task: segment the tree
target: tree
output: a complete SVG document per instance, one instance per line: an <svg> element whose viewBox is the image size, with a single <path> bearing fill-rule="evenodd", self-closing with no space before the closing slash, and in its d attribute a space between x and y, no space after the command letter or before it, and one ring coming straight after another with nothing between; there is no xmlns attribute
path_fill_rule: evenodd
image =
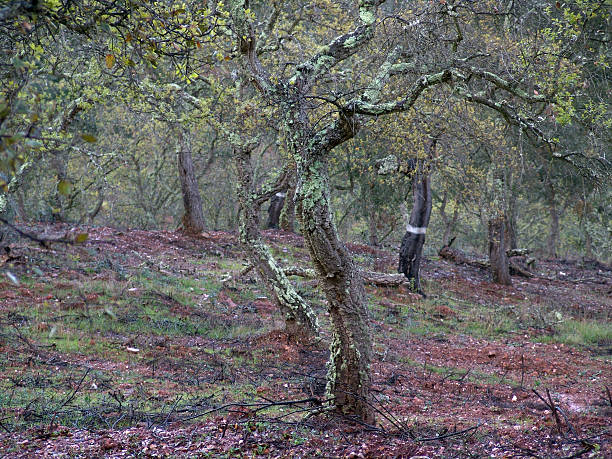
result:
<svg viewBox="0 0 612 459"><path fill-rule="evenodd" d="M434 137L429 141L427 158L418 162L414 171L413 182L413 206L405 234L402 240L399 257L399 264L398 271L404 274L411 283L413 290L423 295L420 282L420 266L427 227L428 227L432 208L432 195L430 175L431 162L434 160L437 139Z"/></svg>
<svg viewBox="0 0 612 459"><path fill-rule="evenodd" d="M413 28L409 19L411 11L393 11L397 26L377 32L379 0L360 0L352 11L358 15L354 28L347 24L342 27L346 32L331 38L311 56L297 59L299 65L284 65L273 58L266 61L262 50L268 42L278 42L273 26L256 30L254 17L266 10L262 4L250 10L244 0L235 0L228 3L232 31L243 59L245 72L268 104L278 107L278 125L297 164L296 207L307 246L327 299L333 327L333 337L328 377L328 390L338 411L372 422L374 416L369 397L371 346L361 276L349 253L339 239L332 217L329 198L328 159L332 149L355 136L366 117L377 117L409 110L426 90L435 86L445 86L457 97L488 108L502 115L507 122L525 131L536 141L547 139L537 122L522 113L532 104L544 106L550 103L552 94L528 92L524 82L511 69L498 67L496 60L479 47L480 33L495 33L495 20L482 22L480 14L487 14L490 4L462 9L463 4L451 2L411 4L420 12L412 18L419 26ZM348 75L363 62L378 61L363 72L366 76L364 86L356 87L342 75ZM490 50L516 60L515 48ZM378 45L378 56L365 53L372 42ZM440 25L429 29L422 17L426 15ZM312 105L311 100L325 101L324 108ZM400 84L394 84L397 77L407 78Z"/></svg>
<svg viewBox="0 0 612 459"><path fill-rule="evenodd" d="M205 225L202 207L202 200L199 190L192 155L190 144L185 138L185 134L179 130L178 136L179 150L177 155L178 169L182 193L184 209L184 214L182 220L182 226L185 232L192 234L196 234L200 233L205 229Z"/></svg>

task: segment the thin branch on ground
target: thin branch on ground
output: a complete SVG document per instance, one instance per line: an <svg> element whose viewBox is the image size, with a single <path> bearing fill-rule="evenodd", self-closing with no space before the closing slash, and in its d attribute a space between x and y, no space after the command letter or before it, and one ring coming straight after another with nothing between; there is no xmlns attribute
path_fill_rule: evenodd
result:
<svg viewBox="0 0 612 459"><path fill-rule="evenodd" d="M64 238L55 238L57 239L49 238L45 238L35 235L29 233L22 230L16 226L4 219L5 218L0 217L0 222L7 226L17 233L22 237L30 240L39 244L45 248L49 248L48 244L53 243L74 244L76 241Z"/></svg>

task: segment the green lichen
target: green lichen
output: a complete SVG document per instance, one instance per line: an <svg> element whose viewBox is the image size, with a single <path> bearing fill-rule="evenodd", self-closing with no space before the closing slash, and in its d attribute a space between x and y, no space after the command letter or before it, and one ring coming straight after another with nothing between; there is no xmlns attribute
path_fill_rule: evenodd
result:
<svg viewBox="0 0 612 459"><path fill-rule="evenodd" d="M326 183L324 173L323 175L324 164L318 161L313 164L308 166L308 170L304 172L304 178L298 190L300 197L302 208L302 213L308 215L312 215L314 210L326 197L325 189ZM304 221L304 225L311 229L316 223L313 216Z"/></svg>
<svg viewBox="0 0 612 459"><path fill-rule="evenodd" d="M357 41L355 37L353 35L345 40L343 46L347 48L353 48L357 43Z"/></svg>
<svg viewBox="0 0 612 459"><path fill-rule="evenodd" d="M361 6L359 10L359 15L362 22L367 25L370 25L374 23L376 18L371 6Z"/></svg>
<svg viewBox="0 0 612 459"><path fill-rule="evenodd" d="M334 58L328 55L321 55L316 61L314 66L314 70L315 74L320 73L331 66L334 62Z"/></svg>
<svg viewBox="0 0 612 459"><path fill-rule="evenodd" d="M398 158L394 155L389 155L384 158L376 162L378 168L377 173L380 175L387 175L398 170L399 164Z"/></svg>

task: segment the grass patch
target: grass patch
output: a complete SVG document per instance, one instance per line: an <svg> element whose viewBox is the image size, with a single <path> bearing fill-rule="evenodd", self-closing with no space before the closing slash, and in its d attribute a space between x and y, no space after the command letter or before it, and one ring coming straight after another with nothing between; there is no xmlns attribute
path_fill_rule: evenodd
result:
<svg viewBox="0 0 612 459"><path fill-rule="evenodd" d="M612 323L608 322L597 322L585 320L577 320L571 319L563 322L556 327L558 335L556 337L557 340L567 344L593 346L612 346Z"/></svg>

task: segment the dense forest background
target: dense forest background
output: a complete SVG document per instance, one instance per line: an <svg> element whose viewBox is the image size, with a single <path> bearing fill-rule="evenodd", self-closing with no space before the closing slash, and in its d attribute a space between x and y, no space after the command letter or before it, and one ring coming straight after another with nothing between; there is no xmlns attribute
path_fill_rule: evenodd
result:
<svg viewBox="0 0 612 459"><path fill-rule="evenodd" d="M228 36L214 28L215 14L192 3L158 2L139 10L128 2L40 3L10 2L2 8L2 165L7 202L3 204L5 219L21 221L62 221L151 229L176 229L184 213L176 156L182 148L190 151L201 200L205 228L211 230L236 230L239 205L234 193L238 179L232 165L232 143L228 141L228 127L250 107L272 117L270 107L255 108L254 93L233 94L240 67ZM423 157L427 137L438 137L436 157L431 160L433 213L425 251L436 250L454 234L457 246L475 252L486 252L486 222L498 206L510 217L514 247L529 247L544 256L597 258L609 262L612 255L610 225L611 201L609 176L599 176L591 163L580 169L558 157L599 159L609 168L609 9L607 2L483 2L479 5L440 1L416 4L409 9L389 1L382 8L381 17L394 18L415 36L405 52L415 56L413 48L433 42L438 46L419 57L423 63L449 60L458 44L472 58L498 53L496 64L515 79L511 85L527 84L532 94L545 93L549 103L539 103L529 118L558 143L556 159L522 127L509 124L500 111L481 109L457 95L431 91L409 111L376 121L369 120L355 137L335 150L330 160L332 209L343 239L392 246L400 241L412 202L409 177L376 175L376 161L392 152L402 158ZM251 6L261 17L258 28L266 21L278 28L262 45L267 60L288 62L317 48L297 37L307 29L309 40L325 39L332 31L346 28L353 19L350 5L264 4ZM271 129L253 157L255 180L259 185L282 168L287 154L281 137ZM377 36L364 55L339 72L371 72L399 32L396 25ZM318 89L317 116L330 116L326 111L350 89L326 86ZM188 97L199 97L202 105L189 104ZM350 84L359 86L360 73L355 73ZM454 31L456 18L464 21L458 31Z"/></svg>

